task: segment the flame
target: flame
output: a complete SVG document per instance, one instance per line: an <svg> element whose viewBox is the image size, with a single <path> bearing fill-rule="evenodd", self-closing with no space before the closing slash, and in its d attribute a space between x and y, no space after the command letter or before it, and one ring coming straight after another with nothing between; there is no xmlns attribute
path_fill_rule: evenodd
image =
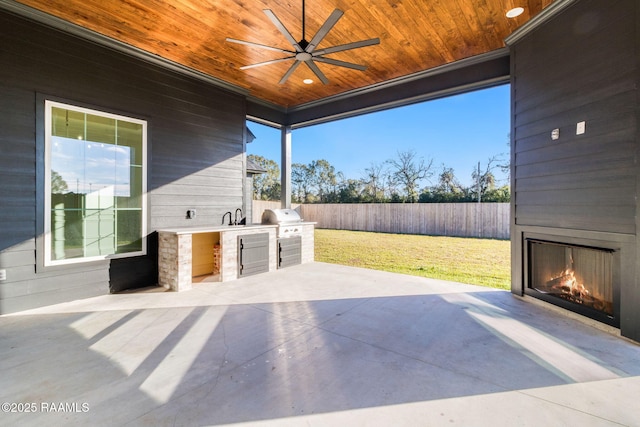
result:
<svg viewBox="0 0 640 427"><path fill-rule="evenodd" d="M567 267L566 269L555 275L548 280L542 289L546 292L551 293L559 297L575 303L584 305L609 314L613 314L613 306L612 302L603 296L597 287L591 291L579 280L574 271L571 267Z"/></svg>
<svg viewBox="0 0 640 427"><path fill-rule="evenodd" d="M555 287L559 288L562 292L570 295L576 298L583 298L590 295L589 289L588 291L582 282L580 284L576 278L575 273L573 269L567 268L560 274L550 280L550 282L553 282Z"/></svg>

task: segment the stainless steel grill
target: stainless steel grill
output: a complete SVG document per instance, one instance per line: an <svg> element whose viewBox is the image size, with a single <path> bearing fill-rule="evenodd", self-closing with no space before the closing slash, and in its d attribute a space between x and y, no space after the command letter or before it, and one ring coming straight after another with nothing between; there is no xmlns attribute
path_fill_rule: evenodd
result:
<svg viewBox="0 0 640 427"><path fill-rule="evenodd" d="M302 234L300 223L303 221L298 212L292 209L267 209L263 212L261 220L262 224L273 224L278 225L277 230L277 237L280 238L298 236Z"/></svg>

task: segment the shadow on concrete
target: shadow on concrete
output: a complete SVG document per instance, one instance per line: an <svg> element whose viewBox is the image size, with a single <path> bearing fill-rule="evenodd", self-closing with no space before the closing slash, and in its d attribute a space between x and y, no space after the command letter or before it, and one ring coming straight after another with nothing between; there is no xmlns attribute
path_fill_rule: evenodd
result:
<svg viewBox="0 0 640 427"><path fill-rule="evenodd" d="M235 285L197 287L193 292L111 295L72 305L0 317L1 401L86 405L77 411L2 414L13 425L53 423L86 424L212 425L247 422L309 422L308 417L362 414L360 410L405 408L407 404L452 402L459 398L488 396L533 389L616 380L640 375L640 350L636 345L498 291L431 293L427 294L287 301L241 303L231 297ZM274 283L253 281L247 287L256 290ZM542 409L555 404L536 398ZM496 420L489 410L487 420Z"/></svg>

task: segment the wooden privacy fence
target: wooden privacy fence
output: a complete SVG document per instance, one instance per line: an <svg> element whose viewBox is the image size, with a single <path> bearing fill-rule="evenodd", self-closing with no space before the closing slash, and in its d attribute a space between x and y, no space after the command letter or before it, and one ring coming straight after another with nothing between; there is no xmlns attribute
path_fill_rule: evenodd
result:
<svg viewBox="0 0 640 427"><path fill-rule="evenodd" d="M294 205L304 220L317 222L319 228L396 233L508 239L510 235L510 203L422 203L408 204L382 203L380 204L312 204ZM269 202L255 201L254 206L254 219L258 222L264 208L280 208L279 202Z"/></svg>
<svg viewBox="0 0 640 427"><path fill-rule="evenodd" d="M272 201L256 200L252 200L252 219L254 223L260 223L262 214L265 209L281 209L281 201ZM300 204L293 203L292 208L297 210L300 214Z"/></svg>

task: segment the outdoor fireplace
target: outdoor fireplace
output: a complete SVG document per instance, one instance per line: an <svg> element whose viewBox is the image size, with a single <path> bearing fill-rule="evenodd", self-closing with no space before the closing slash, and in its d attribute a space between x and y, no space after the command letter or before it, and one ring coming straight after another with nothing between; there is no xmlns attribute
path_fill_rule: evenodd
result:
<svg viewBox="0 0 640 427"><path fill-rule="evenodd" d="M614 268L616 263L616 250L534 239L527 239L527 278L525 290L527 294L608 324L618 326L619 322L615 307L616 284Z"/></svg>

